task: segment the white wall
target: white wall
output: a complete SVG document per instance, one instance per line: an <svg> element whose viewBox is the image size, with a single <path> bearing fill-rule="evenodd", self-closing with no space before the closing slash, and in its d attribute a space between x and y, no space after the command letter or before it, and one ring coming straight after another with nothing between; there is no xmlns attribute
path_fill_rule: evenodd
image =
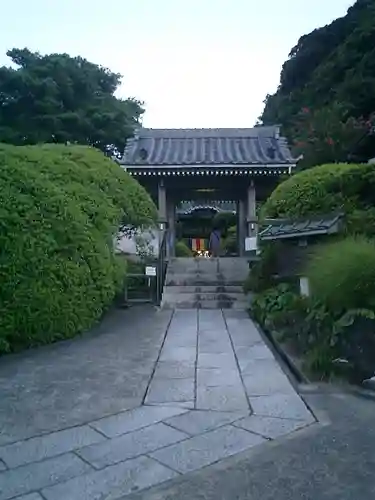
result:
<svg viewBox="0 0 375 500"><path fill-rule="evenodd" d="M133 255L137 255L137 246L136 239L141 238L152 250L154 255L158 257L159 241L159 232L156 230L146 230L144 231L139 231L136 235L132 237L124 236L120 236L117 240L115 248L118 253L127 253Z"/></svg>

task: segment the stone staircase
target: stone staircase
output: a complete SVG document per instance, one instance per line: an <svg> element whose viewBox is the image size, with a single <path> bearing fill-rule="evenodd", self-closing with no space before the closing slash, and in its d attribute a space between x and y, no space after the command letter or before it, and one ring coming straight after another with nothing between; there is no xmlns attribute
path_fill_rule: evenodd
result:
<svg viewBox="0 0 375 500"><path fill-rule="evenodd" d="M173 258L169 263L163 292L162 307L167 308L191 308L214 309L235 309L243 310L249 307L248 301L243 291L243 285L248 273L248 264L246 258L235 257L231 258Z"/></svg>

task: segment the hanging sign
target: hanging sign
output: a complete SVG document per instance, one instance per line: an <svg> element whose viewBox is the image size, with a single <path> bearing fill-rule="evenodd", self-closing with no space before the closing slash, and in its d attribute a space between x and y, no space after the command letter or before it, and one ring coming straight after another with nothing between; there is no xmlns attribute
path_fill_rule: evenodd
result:
<svg viewBox="0 0 375 500"><path fill-rule="evenodd" d="M254 237L246 237L245 240L245 251L247 252L257 250L257 238L256 236Z"/></svg>

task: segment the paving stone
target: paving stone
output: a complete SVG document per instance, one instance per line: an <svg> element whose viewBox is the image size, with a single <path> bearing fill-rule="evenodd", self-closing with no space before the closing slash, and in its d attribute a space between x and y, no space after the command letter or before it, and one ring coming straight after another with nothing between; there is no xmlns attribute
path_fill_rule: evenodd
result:
<svg viewBox="0 0 375 500"><path fill-rule="evenodd" d="M236 354L238 359L239 365L241 370L248 362L248 360L253 360L251 361L268 359L272 360L275 359L270 349L263 343L261 344L257 344L252 346L248 348L244 348L243 350L236 350Z"/></svg>
<svg viewBox="0 0 375 500"><path fill-rule="evenodd" d="M227 319L227 327L232 340L234 344L247 346L259 342L264 342L262 337L259 331L252 322L249 318L245 319Z"/></svg>
<svg viewBox="0 0 375 500"><path fill-rule="evenodd" d="M194 435L197 434L201 434L207 431L233 422L241 418L245 412L228 412L210 411L194 410L179 416L173 417L165 421L165 423L169 424L186 433Z"/></svg>
<svg viewBox="0 0 375 500"><path fill-rule="evenodd" d="M90 425L110 438L118 436L159 422L167 418L177 415L183 414L186 410L180 408L163 406L143 406L136 409L127 411L119 414L104 418L94 422L90 423Z"/></svg>
<svg viewBox="0 0 375 500"><path fill-rule="evenodd" d="M45 489L41 492L47 500L115 500L134 491L140 490L168 480L179 475L170 469L165 467L149 457L141 457L135 459L126 461L116 465L108 467L100 471L95 471L85 475L57 485Z"/></svg>
<svg viewBox="0 0 375 500"><path fill-rule="evenodd" d="M154 374L154 378L166 378L170 379L177 378L190 378L195 376L195 363L180 362L176 361L158 361Z"/></svg>
<svg viewBox="0 0 375 500"><path fill-rule="evenodd" d="M258 344L264 344L264 341L261 336L258 332L249 332L242 330L238 332L230 332L231 339L236 350L241 347L251 347Z"/></svg>
<svg viewBox="0 0 375 500"><path fill-rule="evenodd" d="M196 347L172 347L170 348L163 348L160 357L160 361L174 361L191 362L195 362L196 358Z"/></svg>
<svg viewBox="0 0 375 500"><path fill-rule="evenodd" d="M249 397L254 396L260 396L276 394L281 394L294 395L295 391L291 383L285 374L281 373L280 370L270 370L268 371L259 371L249 375L244 375L243 378L245 389Z"/></svg>
<svg viewBox="0 0 375 500"><path fill-rule="evenodd" d="M218 354L206 353L199 353L198 358L198 368L220 368L224 370L233 370L237 369L237 364L233 353Z"/></svg>
<svg viewBox="0 0 375 500"><path fill-rule="evenodd" d="M248 433L247 431L229 425L229 426L214 430L202 435L193 437L185 441L154 452L150 455L162 463L181 473L184 473L198 469L245 450L251 447L266 442L263 438L255 434Z"/></svg>
<svg viewBox="0 0 375 500"><path fill-rule="evenodd" d="M224 321L220 319L219 321L213 317L219 312L211 310L206 310L204 311L214 315L206 321L201 319L200 318L198 328L199 336L211 336L216 333L220 337L227 336L227 329Z"/></svg>
<svg viewBox="0 0 375 500"><path fill-rule="evenodd" d="M233 425L261 435L268 438L273 439L292 432L296 430L304 427L309 424L303 421L279 418L267 417L255 415L250 416L236 421Z"/></svg>
<svg viewBox="0 0 375 500"><path fill-rule="evenodd" d="M198 349L199 353L232 353L232 347L229 340L225 341L221 340L217 341L211 340L203 340L198 342Z"/></svg>
<svg viewBox="0 0 375 500"><path fill-rule="evenodd" d="M250 358L246 360L242 357L238 360L240 367L241 373L243 377L247 375L254 375L260 372L264 373L267 372L271 372L276 373L283 374L281 367L275 359L252 359Z"/></svg>
<svg viewBox="0 0 375 500"><path fill-rule="evenodd" d="M198 342L198 347L217 343L220 344L224 344L231 347L230 340L228 334L225 332L219 336L217 332L213 332L209 334L199 333Z"/></svg>
<svg viewBox="0 0 375 500"><path fill-rule="evenodd" d="M259 334L259 330L251 319L250 319L248 313L246 318L246 311L244 316L235 318L233 317L226 317L226 324L228 329L230 333L237 333L243 331L250 335L257 333Z"/></svg>
<svg viewBox="0 0 375 500"><path fill-rule="evenodd" d="M163 346L163 349L172 349L176 348L183 347L195 348L197 343L197 332L194 332L194 335L191 334L187 335L175 335L169 334Z"/></svg>
<svg viewBox="0 0 375 500"><path fill-rule="evenodd" d="M84 446L104 441L104 437L93 429L88 426L82 426L56 432L46 435L29 439L5 446L0 448L0 456L5 463L11 468L42 460L48 458L65 453Z"/></svg>
<svg viewBox="0 0 375 500"><path fill-rule="evenodd" d="M203 386L212 387L224 385L241 385L241 380L240 375L238 369L232 370L223 370L216 368L199 368L197 371L197 383L198 387Z"/></svg>
<svg viewBox="0 0 375 500"><path fill-rule="evenodd" d="M224 337L228 336L226 325L220 318L219 322L212 317L212 318L206 321L199 320L198 330L199 336L206 337L210 337L215 334L219 337ZM217 311L209 310L205 310L205 312L214 314L213 315L217 314Z"/></svg>
<svg viewBox="0 0 375 500"><path fill-rule="evenodd" d="M5 471L0 473L0 500L7 500L16 496L20 495L46 487L56 483L61 482L86 473L93 469L74 454L65 454L44 461L26 465L18 468Z"/></svg>
<svg viewBox="0 0 375 500"><path fill-rule="evenodd" d="M310 412L305 405L300 397L296 393L293 395L287 395L279 394L267 396L251 397L250 401L254 414L273 417L287 418L292 419L301 420L309 422L314 420Z"/></svg>
<svg viewBox="0 0 375 500"><path fill-rule="evenodd" d="M198 317L198 313L197 309L192 309L188 310L176 310L174 313L172 321L172 325L173 325L178 322L182 324L183 325L184 324L197 325Z"/></svg>
<svg viewBox="0 0 375 500"><path fill-rule="evenodd" d="M205 323L200 321L198 330L200 338L207 338L205 339L211 338L216 335L219 338L228 338L228 335L225 323L222 321L218 322L212 320ZM207 309L206 312L214 312L216 311L211 311Z"/></svg>
<svg viewBox="0 0 375 500"><path fill-rule="evenodd" d="M101 468L142 455L173 443L186 439L186 434L161 423L160 423L111 439L97 445L92 445L77 451L77 453L96 468Z"/></svg>
<svg viewBox="0 0 375 500"><path fill-rule="evenodd" d="M195 401L184 401L182 402L172 402L152 403L146 403L145 406L157 406L170 407L186 409L193 409L195 406Z"/></svg>
<svg viewBox="0 0 375 500"><path fill-rule="evenodd" d="M15 500L43 500L43 498L37 493L32 493L30 494L24 495L20 497L16 497L18 498Z"/></svg>
<svg viewBox="0 0 375 500"><path fill-rule="evenodd" d="M1 459L0 461L0 472L6 470L7 468L5 464Z"/></svg>
<svg viewBox="0 0 375 500"><path fill-rule="evenodd" d="M151 381L145 401L147 403L178 402L190 401L194 400L194 392L195 380L194 378L182 379L154 379Z"/></svg>
<svg viewBox="0 0 375 500"><path fill-rule="evenodd" d="M212 323L219 324L223 324L224 320L223 316L220 311L212 311L198 310L198 318L199 324L200 326L206 324L211 325Z"/></svg>
<svg viewBox="0 0 375 500"><path fill-rule="evenodd" d="M196 405L197 409L224 411L245 411L249 410L248 402L242 385L236 385L232 386L225 386L211 387L197 386L197 400Z"/></svg>
<svg viewBox="0 0 375 500"><path fill-rule="evenodd" d="M271 350L265 345L263 341L259 342L261 343L254 344L250 346L235 346L235 353L241 366L241 362L245 362L249 360L253 362L268 360L275 361L275 366L279 367L279 365L276 361L273 355Z"/></svg>

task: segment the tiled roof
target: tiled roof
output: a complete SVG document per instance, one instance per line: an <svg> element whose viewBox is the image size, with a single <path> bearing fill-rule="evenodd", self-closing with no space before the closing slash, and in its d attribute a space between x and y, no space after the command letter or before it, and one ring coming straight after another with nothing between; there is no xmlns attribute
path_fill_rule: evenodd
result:
<svg viewBox="0 0 375 500"><path fill-rule="evenodd" d="M120 163L126 165L150 165L154 166L173 165L272 165L294 165L296 161L291 154L285 138L279 136L279 126L261 126L252 128L193 129L152 129L140 128L134 138L129 140L122 159Z"/></svg>
<svg viewBox="0 0 375 500"><path fill-rule="evenodd" d="M339 229L338 224L341 218L341 214L336 214L331 216L297 221L279 221L275 220L267 227L262 231L259 234L260 239L267 240L298 237L318 235L321 234L329 234L337 232Z"/></svg>

